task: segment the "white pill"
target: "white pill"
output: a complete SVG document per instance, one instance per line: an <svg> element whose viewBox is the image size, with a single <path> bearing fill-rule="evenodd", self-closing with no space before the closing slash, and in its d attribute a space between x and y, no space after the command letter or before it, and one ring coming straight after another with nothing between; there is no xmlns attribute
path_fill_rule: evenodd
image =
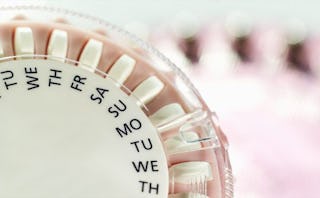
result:
<svg viewBox="0 0 320 198"><path fill-rule="evenodd" d="M122 55L113 65L109 71L108 73L109 77L115 80L120 84L123 84L128 78L131 74L135 66L136 62L134 59L127 55Z"/></svg>
<svg viewBox="0 0 320 198"><path fill-rule="evenodd" d="M177 194L172 194L167 197L169 198L209 198L209 197L203 194L193 193L181 193Z"/></svg>
<svg viewBox="0 0 320 198"><path fill-rule="evenodd" d="M92 71L94 71L98 65L101 57L102 55L103 47L103 43L94 39L90 39L85 46L81 54L79 59L80 65L85 65L89 69Z"/></svg>
<svg viewBox="0 0 320 198"><path fill-rule="evenodd" d="M4 52L1 40L0 42L0 58L4 57Z"/></svg>
<svg viewBox="0 0 320 198"><path fill-rule="evenodd" d="M34 54L34 44L33 33L30 27L17 27L14 34L14 47L15 55L30 55Z"/></svg>
<svg viewBox="0 0 320 198"><path fill-rule="evenodd" d="M185 115L185 111L183 109L180 104L176 103L171 103L160 108L159 110L149 117L151 121L155 126L159 126L163 124L167 123L174 120L175 119L184 115Z"/></svg>
<svg viewBox="0 0 320 198"><path fill-rule="evenodd" d="M68 35L66 31L58 30L57 29L52 31L48 45L47 50L47 54L54 57L51 58L55 59L55 57L63 59L66 58L67 54L68 46Z"/></svg>
<svg viewBox="0 0 320 198"><path fill-rule="evenodd" d="M138 85L138 87L136 87L132 93L132 95L136 97L139 101L140 103L145 104L146 104L151 101L161 92L164 87L164 83L159 79L155 76L151 76Z"/></svg>
<svg viewBox="0 0 320 198"><path fill-rule="evenodd" d="M167 150L168 154L172 154L177 153L192 151L201 149L201 143L199 142L191 142L194 141L199 140L199 137L197 133L193 132L186 132L184 135L184 139L183 139L178 135L167 139L164 143L165 146Z"/></svg>
<svg viewBox="0 0 320 198"><path fill-rule="evenodd" d="M210 164L208 162L202 161L193 161L191 162L186 162L177 164L171 167L170 168L169 172L170 172L171 177L173 177L175 182L179 183L188 184L202 179L206 181L214 179L213 178Z"/></svg>

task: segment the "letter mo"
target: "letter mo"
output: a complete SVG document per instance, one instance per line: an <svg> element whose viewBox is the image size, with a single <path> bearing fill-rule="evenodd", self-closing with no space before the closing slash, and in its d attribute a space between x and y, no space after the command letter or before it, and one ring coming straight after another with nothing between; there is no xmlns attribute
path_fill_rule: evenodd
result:
<svg viewBox="0 0 320 198"><path fill-rule="evenodd" d="M137 119L133 119L128 122L129 123L124 123L122 128L118 127L116 127L116 130L122 139L125 135L126 136L134 131L141 129L142 125L142 123Z"/></svg>

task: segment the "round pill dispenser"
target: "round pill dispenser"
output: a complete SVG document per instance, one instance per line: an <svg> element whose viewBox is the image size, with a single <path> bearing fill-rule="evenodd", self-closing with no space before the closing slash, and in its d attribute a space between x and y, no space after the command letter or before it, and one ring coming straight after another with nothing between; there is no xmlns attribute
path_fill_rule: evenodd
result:
<svg viewBox="0 0 320 198"><path fill-rule="evenodd" d="M215 113L210 111L188 79L180 72L178 68L159 52L127 32L100 19L61 9L43 7L23 6L21 7L1 7L0 42L0 124L0 197L13 198L54 198L58 197L79 198L100 198L104 197L135 198L150 197L169 198L228 198L233 196L232 174L228 156L228 142L220 128Z"/></svg>

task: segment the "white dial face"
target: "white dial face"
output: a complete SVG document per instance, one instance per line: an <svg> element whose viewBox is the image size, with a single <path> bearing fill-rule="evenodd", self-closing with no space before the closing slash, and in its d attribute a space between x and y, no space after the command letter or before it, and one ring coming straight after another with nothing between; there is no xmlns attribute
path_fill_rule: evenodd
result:
<svg viewBox="0 0 320 198"><path fill-rule="evenodd" d="M0 63L0 191L0 197L13 198L55 198L59 197L78 198L133 197L167 197L168 191L168 174L166 158L156 130L133 98L129 97L109 79L103 78L86 70L62 62L47 60L23 60L8 61Z"/></svg>

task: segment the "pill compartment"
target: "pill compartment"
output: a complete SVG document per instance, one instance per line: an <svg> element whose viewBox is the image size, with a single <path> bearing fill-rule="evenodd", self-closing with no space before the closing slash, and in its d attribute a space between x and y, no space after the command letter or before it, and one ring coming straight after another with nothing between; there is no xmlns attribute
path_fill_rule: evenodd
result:
<svg viewBox="0 0 320 198"><path fill-rule="evenodd" d="M81 197L100 196L126 197L130 196L145 197L169 197L174 198L195 197L233 197L232 173L228 155L228 142L219 125L216 115L207 106L186 76L167 58L151 46L122 29L101 19L71 11L55 8L31 6L1 7L0 22L1 90L3 105L12 114L9 119L3 114L1 118L11 120L5 127L19 135L19 130L37 129L38 125L23 127L17 120L18 126L11 125L18 114L22 118L18 110L12 111L18 102L33 100L29 103L39 107L31 117L29 122L34 122L56 110L56 101L66 99L58 113L52 113L51 119L58 119L57 123L45 120L66 133L73 130L82 134L81 127L93 132L82 136L82 144L92 145L84 140L88 137L98 137L92 143L104 144L101 138L106 138L103 130L96 136L95 131L96 122L102 126L106 125L106 132L113 129L112 138L116 139L103 149L110 150L108 158L112 155L112 161L107 165L106 160L100 162L102 152L97 152L96 164L90 161L91 167L87 174L92 173L95 166L101 166L91 179L90 188L86 191L80 188L90 184L85 182L74 185L66 183L66 188L59 186L48 191L50 195L38 193L31 190L21 190L21 194L14 194L12 189L17 188L17 191L25 186L18 182L9 182L7 188L12 190L0 189L4 196L44 196L48 197L59 196L58 190L66 195ZM10 175L11 170L2 166L2 182L6 183L6 178L14 180L20 177L16 174ZM56 118L69 115L69 107L86 119L60 119ZM88 163L88 159L78 158L69 162L75 166ZM106 180L108 172L103 172L103 166L113 167L112 179ZM90 101L88 107L78 106L87 104L80 98L80 93L86 93L83 97ZM53 107L46 111L41 110L46 107L46 98ZM108 189L95 187L103 184L115 187ZM94 114L99 105L105 109L100 113ZM45 188L56 183L52 182L42 182ZM40 184L29 184L29 189L36 189ZM45 174L38 174L47 181L51 178ZM14 90L20 94L18 99L14 99ZM63 94L55 87L64 86ZM126 191L121 191L121 185L128 186ZM43 160L42 155L38 155L37 161ZM38 100L37 94L42 95L43 100ZM65 181L76 181L71 178L76 172ZM80 144L71 148L82 148ZM120 162L125 164L121 170ZM42 171L51 171L44 167ZM8 134L2 132L3 138ZM3 170L9 171L6 176ZM24 174L25 178L33 178ZM95 178L99 178L94 186ZM76 132L69 135L77 136ZM109 116L104 121L105 114ZM70 129L74 123L75 129ZM55 172L57 167L51 167ZM127 172L121 173L124 168ZM60 160L66 159L60 156ZM58 137L67 138L63 135ZM31 148L29 143L26 147ZM8 153L6 159L10 158Z"/></svg>

